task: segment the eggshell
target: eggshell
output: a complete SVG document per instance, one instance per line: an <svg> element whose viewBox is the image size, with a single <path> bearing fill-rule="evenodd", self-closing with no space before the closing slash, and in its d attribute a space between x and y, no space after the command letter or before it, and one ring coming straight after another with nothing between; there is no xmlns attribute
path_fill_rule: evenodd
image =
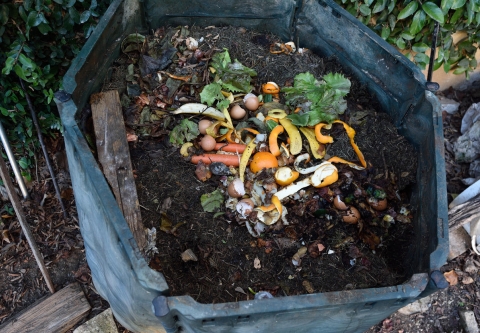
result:
<svg viewBox="0 0 480 333"><path fill-rule="evenodd" d="M387 199L382 199L378 200L378 199L371 197L373 198L368 198L367 201L373 209L378 211L382 211L386 209L388 205Z"/></svg>
<svg viewBox="0 0 480 333"><path fill-rule="evenodd" d="M215 148L216 142L216 141L213 137L209 135L205 135L201 140L200 143L201 148L206 151L211 151Z"/></svg>
<svg viewBox="0 0 480 333"><path fill-rule="evenodd" d="M199 132L202 134L206 134L206 130L211 124L212 126L212 121L211 121L207 119L202 119L204 120L200 120L198 124Z"/></svg>
<svg viewBox="0 0 480 333"><path fill-rule="evenodd" d="M234 105L230 111L230 114L231 118L236 119L236 120L241 119L246 115L246 111L240 106L238 105Z"/></svg>
<svg viewBox="0 0 480 333"><path fill-rule="evenodd" d="M333 202L334 206L338 209L343 211L348 209L348 206L343 201L340 196L341 195L336 195Z"/></svg>
<svg viewBox="0 0 480 333"><path fill-rule="evenodd" d="M238 198L244 195L245 193L245 189L244 184L239 178L235 178L228 186L227 191L230 197Z"/></svg>
<svg viewBox="0 0 480 333"><path fill-rule="evenodd" d="M244 102L245 106L248 110L253 111L257 110L259 103L258 97L254 95L252 95L252 96L245 99Z"/></svg>
<svg viewBox="0 0 480 333"><path fill-rule="evenodd" d="M249 215L250 215L254 208L254 204L252 200L250 198L246 198L241 200L237 203L236 208L237 212L241 214L243 218Z"/></svg>
<svg viewBox="0 0 480 333"><path fill-rule="evenodd" d="M349 207L347 211L346 210L346 215L343 216L343 220L345 223L352 224L356 224L361 217L360 212L354 207Z"/></svg>

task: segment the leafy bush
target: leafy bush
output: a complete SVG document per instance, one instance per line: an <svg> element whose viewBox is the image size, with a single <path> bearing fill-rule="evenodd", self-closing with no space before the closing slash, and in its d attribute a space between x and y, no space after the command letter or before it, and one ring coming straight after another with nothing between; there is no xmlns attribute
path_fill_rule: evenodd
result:
<svg viewBox="0 0 480 333"><path fill-rule="evenodd" d="M0 4L0 62L2 69L0 80L0 120L7 131L12 146L16 153L21 156L19 164L24 170L31 166L37 139L33 132L33 126L26 100L18 78L23 79L37 111L37 115L44 134L53 135L62 129L52 95L61 87L61 80L71 61L79 51L85 40L93 31L99 17L108 6L109 1L103 1L99 4L94 0L23 0Z"/></svg>
<svg viewBox="0 0 480 333"><path fill-rule="evenodd" d="M430 58L424 53L430 49L435 22L440 22L440 32L437 39L438 55L434 65L435 70L442 66L446 72L453 70L455 74L465 73L468 79L468 75L477 65L475 54L480 37L480 0L441 0L440 4L430 1L423 1L409 0L401 2L394 0L336 0L339 4L378 34L386 41L404 51L409 58L424 70ZM467 33L466 38L454 44L452 34L458 31L463 31Z"/></svg>

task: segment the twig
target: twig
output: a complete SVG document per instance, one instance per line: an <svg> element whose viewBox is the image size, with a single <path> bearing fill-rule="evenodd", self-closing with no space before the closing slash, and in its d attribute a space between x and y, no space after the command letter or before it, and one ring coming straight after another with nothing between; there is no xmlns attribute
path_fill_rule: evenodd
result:
<svg viewBox="0 0 480 333"><path fill-rule="evenodd" d="M52 178L57 197L60 203L63 213L64 218L67 219L68 215L61 197L61 194L55 176L54 170L53 170L43 138L34 107L29 95L25 87L23 80L19 78L22 88L25 94L30 111L38 136L44 155L49 172Z"/></svg>
<svg viewBox="0 0 480 333"><path fill-rule="evenodd" d="M6 189L9 197L17 216L23 232L32 251L36 261L40 269L49 289L52 294L55 293L54 286L44 262L43 257L39 251L32 234L22 209L21 204L17 195L13 184L8 171L7 167L3 158L0 153L0 175L3 180Z"/></svg>

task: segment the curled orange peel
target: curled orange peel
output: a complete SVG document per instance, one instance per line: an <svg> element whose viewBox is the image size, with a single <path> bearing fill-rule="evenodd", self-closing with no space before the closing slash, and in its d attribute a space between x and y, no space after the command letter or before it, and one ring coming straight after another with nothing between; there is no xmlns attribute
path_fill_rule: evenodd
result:
<svg viewBox="0 0 480 333"><path fill-rule="evenodd" d="M278 145L277 138L278 140L278 135L284 132L284 127L280 125L277 125L271 132L269 138L269 149L271 153L275 156L280 156L281 152Z"/></svg>
<svg viewBox="0 0 480 333"><path fill-rule="evenodd" d="M329 158L328 162L335 163L341 163L346 164L355 169L360 170L364 170L365 168L354 163L343 159L339 157L336 156Z"/></svg>
<svg viewBox="0 0 480 333"><path fill-rule="evenodd" d="M344 127L350 140L351 145L353 148L362 166L366 169L367 165L363 154L360 150L357 145L354 141L354 137L356 133L354 129L344 122L339 120L335 120L334 123L339 123L343 124Z"/></svg>
<svg viewBox="0 0 480 333"><path fill-rule="evenodd" d="M274 121L278 123L280 121L278 120L280 119L269 116L266 116L268 117L265 117L265 121L266 123L269 119L270 120Z"/></svg>
<svg viewBox="0 0 480 333"><path fill-rule="evenodd" d="M275 196L273 196L271 200L273 202L268 206L261 206L257 208L261 210L261 211L266 212L273 211L271 210L277 209L280 215L281 216L283 209L282 205L279 198Z"/></svg>
<svg viewBox="0 0 480 333"><path fill-rule="evenodd" d="M324 135L321 133L321 129L323 128L330 129L332 125L324 123L320 123L315 126L315 136L318 141L323 144L331 143L334 141L332 137L328 135Z"/></svg>

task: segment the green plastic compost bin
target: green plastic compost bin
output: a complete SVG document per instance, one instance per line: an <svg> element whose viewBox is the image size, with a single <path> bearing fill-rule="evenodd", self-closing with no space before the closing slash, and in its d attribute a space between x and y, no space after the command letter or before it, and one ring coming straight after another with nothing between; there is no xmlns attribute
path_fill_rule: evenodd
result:
<svg viewBox="0 0 480 333"><path fill-rule="evenodd" d="M101 296L109 302L115 316L122 325L135 332L308 332L362 332L405 305L446 285L438 270L445 262L448 249L448 230L445 170L443 156L442 120L439 102L433 94L427 91L425 78L415 65L332 1L326 0L262 0L227 1L209 0L154 0L132 1L114 0L64 77L64 90L57 93L56 98L64 128L65 142L78 211L80 227L94 284ZM169 297L168 286L162 274L150 269L142 256L112 193L77 124L78 113L85 106L91 94L99 90L109 67L120 54L120 44L124 37L134 32L147 32L160 26L193 25L231 25L275 33L286 41L293 40L323 56L336 55L346 71L355 75L362 83L366 84L400 132L419 150L417 181L410 201L416 212L414 221L415 241L408 254L411 278L403 284L379 288L352 290L217 304L200 304L188 296Z"/></svg>

